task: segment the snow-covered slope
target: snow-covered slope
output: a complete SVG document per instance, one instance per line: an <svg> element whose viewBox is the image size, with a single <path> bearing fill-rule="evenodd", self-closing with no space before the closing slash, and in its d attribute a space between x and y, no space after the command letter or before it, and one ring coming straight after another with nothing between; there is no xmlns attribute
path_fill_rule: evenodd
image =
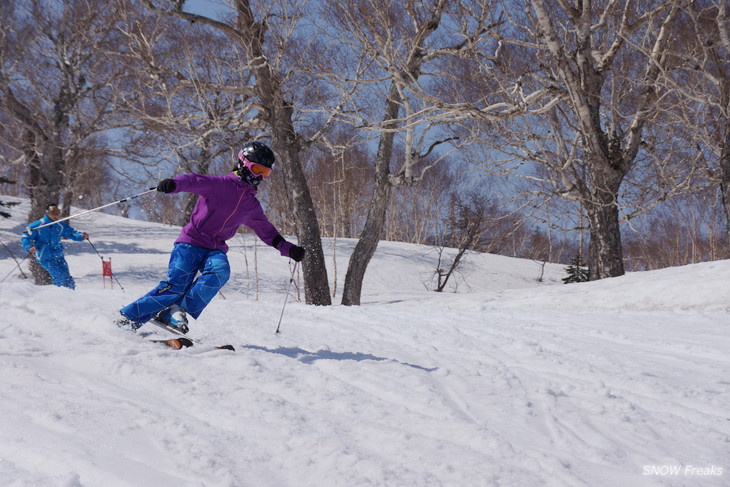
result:
<svg viewBox="0 0 730 487"><path fill-rule="evenodd" d="M14 486L561 486L730 485L730 305L730 262L723 261L637 274L591 283L562 286L563 266L546 266L542 284L540 263L491 255L471 255L454 294L426 291L435 263L435 252L425 247L383 241L364 282L363 307L314 307L301 304L294 289L284 312L281 337L274 335L290 273L288 261L250 237L236 239L229 254L234 272L231 280L191 329L190 335L210 344L232 343L238 351L212 351L202 347L177 352L144 342L160 334L144 326L138 335L125 334L111 325L118 309L153 287L163 276L177 228L93 213L73 222L111 262L124 291L102 287L100 258L86 242L65 245L78 290L38 287L21 278L3 248L0 257L0 293L0 484ZM338 300L353 240L326 241L329 271ZM25 200L12 219L0 221L0 238L22 257L17 242L28 208Z"/></svg>

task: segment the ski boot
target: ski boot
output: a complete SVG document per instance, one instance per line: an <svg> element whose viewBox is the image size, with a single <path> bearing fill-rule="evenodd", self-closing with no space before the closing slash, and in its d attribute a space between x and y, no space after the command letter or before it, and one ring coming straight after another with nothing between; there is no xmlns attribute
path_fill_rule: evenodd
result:
<svg viewBox="0 0 730 487"><path fill-rule="evenodd" d="M118 319L114 321L114 325L118 327L124 331L131 332L135 333L142 325L142 324L134 322L129 319L126 316L122 315Z"/></svg>
<svg viewBox="0 0 730 487"><path fill-rule="evenodd" d="M176 304L160 312L154 319L164 324L175 328L185 334L189 331L187 316L185 310L181 308Z"/></svg>

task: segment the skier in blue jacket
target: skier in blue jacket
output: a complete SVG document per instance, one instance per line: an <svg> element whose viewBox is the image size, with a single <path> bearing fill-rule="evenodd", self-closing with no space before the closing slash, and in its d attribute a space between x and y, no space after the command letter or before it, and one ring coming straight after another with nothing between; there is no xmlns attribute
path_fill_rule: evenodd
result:
<svg viewBox="0 0 730 487"><path fill-rule="evenodd" d="M238 154L238 162L234 171L224 176L193 174L184 174L171 179L164 179L157 185L157 190L164 193L188 192L200 195L188 223L182 230L171 253L167 277L145 295L120 310L122 316L114 322L119 328L134 331L152 318L187 332L187 314L197 319L203 310L229 279L230 267L226 254L228 249L226 242L235 235L240 225L245 225L252 229L263 242L277 249L281 255L300 262L304 257L305 250L285 240L266 216L256 196L258 184L270 176L275 159L274 154L268 146L260 142L250 142L245 144Z"/></svg>
<svg viewBox="0 0 730 487"><path fill-rule="evenodd" d="M43 268L48 271L52 279L53 285L75 289L75 282L69 271L69 268L64 256L64 248L61 242L62 237L77 241L88 239L88 234L79 232L73 228L65 221L49 225L39 229L37 227L55 222L61 215L60 209L55 205L51 205L46 209L44 217L28 225L21 237L21 243L25 251L33 255Z"/></svg>

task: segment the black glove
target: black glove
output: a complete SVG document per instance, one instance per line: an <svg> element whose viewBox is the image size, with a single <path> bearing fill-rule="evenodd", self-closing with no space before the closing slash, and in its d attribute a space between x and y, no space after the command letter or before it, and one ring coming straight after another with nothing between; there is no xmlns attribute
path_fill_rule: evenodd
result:
<svg viewBox="0 0 730 487"><path fill-rule="evenodd" d="M289 251L289 257L294 260L294 261L299 262L304 258L305 254L305 249L301 247L297 246L292 246L290 250Z"/></svg>
<svg viewBox="0 0 730 487"><path fill-rule="evenodd" d="M157 189L158 192L169 193L173 192L176 188L176 182L172 179L167 179L161 180L156 189Z"/></svg>

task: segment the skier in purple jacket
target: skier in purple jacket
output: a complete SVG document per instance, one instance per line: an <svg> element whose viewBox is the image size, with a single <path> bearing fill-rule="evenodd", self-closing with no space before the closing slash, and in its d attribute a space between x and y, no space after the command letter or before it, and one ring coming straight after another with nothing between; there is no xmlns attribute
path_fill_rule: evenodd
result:
<svg viewBox="0 0 730 487"><path fill-rule="evenodd" d="M197 319L206 306L229 279L230 268L226 253L228 249L226 242L235 235L240 225L245 225L252 229L263 242L276 248L284 256L299 262L304 258L305 250L285 240L267 218L256 196L258 184L270 176L275 159L274 154L268 146L260 142L250 142L245 144L238 154L238 163L234 171L225 176L186 174L161 181L157 187L158 191L165 193L189 192L200 195L188 223L182 230L171 253L167 278L144 296L121 309L121 317L114 322L120 328L134 331L152 318L187 332L187 314Z"/></svg>

